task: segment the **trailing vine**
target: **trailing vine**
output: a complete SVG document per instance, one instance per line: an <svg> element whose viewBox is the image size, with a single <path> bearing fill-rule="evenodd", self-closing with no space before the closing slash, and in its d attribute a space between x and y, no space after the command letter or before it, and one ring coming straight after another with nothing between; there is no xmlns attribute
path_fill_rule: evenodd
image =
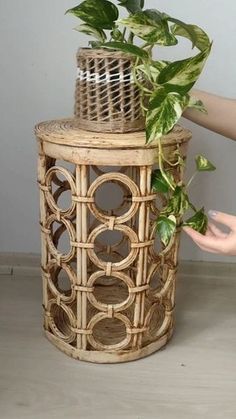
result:
<svg viewBox="0 0 236 419"><path fill-rule="evenodd" d="M181 155L177 150L176 162L167 161L162 149L162 137L173 129L185 110L190 107L206 113L205 105L196 98L191 96L191 90L199 77L210 53L212 44L207 34L198 26L186 23L156 9L144 9L144 0L119 0L117 6L114 1L102 0L85 0L75 7L67 11L84 22L74 29L95 38L88 44L93 48L102 48L121 51L134 57L134 65L132 71L133 82L139 87L141 99L141 106L146 123L146 142L158 141L158 169L152 172L152 187L153 191L164 194L168 200L167 204L162 210L157 220L157 229L163 243L167 245L178 227L182 225L188 225L204 234L207 228L207 218L204 212L204 208L198 209L191 203L188 194L188 189L197 172L216 170L214 165L202 155L196 156L196 172L186 185L183 181L176 183L173 177L164 166L168 164L171 168L178 164L184 171L184 162ZM177 45L179 37L187 38L191 43L193 48L198 50L197 54L182 60L172 61L155 60L153 51L156 46L166 47ZM119 10L118 6L126 8L128 15L125 19L119 19ZM194 215L182 222L183 217L189 210L193 211ZM144 41L141 46L134 44L138 39Z"/></svg>

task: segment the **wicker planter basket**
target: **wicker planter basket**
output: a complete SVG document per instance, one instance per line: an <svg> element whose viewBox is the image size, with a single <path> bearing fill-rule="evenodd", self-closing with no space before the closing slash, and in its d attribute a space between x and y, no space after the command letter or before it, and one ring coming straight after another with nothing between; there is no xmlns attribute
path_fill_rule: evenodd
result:
<svg viewBox="0 0 236 419"><path fill-rule="evenodd" d="M144 130L144 120L140 105L140 93L132 78L132 73L133 57L118 51L112 51L89 49L79 49L77 56L77 65L78 69L77 76L75 100L75 115L78 119L80 128L86 130L98 132L106 132L121 133Z"/></svg>

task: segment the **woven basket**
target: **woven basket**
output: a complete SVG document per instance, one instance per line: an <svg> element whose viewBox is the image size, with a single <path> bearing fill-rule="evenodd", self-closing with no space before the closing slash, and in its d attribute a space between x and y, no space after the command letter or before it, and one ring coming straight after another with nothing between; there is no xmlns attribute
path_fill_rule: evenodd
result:
<svg viewBox="0 0 236 419"><path fill-rule="evenodd" d="M140 91L133 81L132 74L133 56L116 51L97 50L89 49L79 49L77 56L77 65L78 69L76 86L75 101L75 115L79 120L79 125L81 129L98 132L109 132L120 133L143 130L145 125L140 104Z"/></svg>

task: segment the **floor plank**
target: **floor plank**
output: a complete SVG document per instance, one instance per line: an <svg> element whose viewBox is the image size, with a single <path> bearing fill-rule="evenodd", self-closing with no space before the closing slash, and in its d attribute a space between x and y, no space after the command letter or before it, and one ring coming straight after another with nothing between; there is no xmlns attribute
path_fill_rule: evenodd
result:
<svg viewBox="0 0 236 419"><path fill-rule="evenodd" d="M124 364L108 365L97 365L76 361L66 356L51 345L42 335L41 282L39 277L22 276L22 274L13 277L1 275L0 312L0 413L1 419L78 419L214 419L236 419L236 402L235 398L236 386L236 281L229 278L179 278L176 314L176 330L173 338L166 348L144 359Z"/></svg>

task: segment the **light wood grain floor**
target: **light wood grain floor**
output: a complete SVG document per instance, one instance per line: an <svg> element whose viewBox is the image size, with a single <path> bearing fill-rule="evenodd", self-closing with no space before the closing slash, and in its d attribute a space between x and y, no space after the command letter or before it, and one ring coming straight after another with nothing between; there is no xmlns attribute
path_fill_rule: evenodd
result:
<svg viewBox="0 0 236 419"><path fill-rule="evenodd" d="M165 349L142 360L124 364L108 365L96 365L73 360L57 350L43 336L41 326L41 282L39 277L23 276L23 272L16 276L0 275L0 419L123 419L236 419L236 280L228 278L179 278L178 287L176 330L174 337Z"/></svg>

